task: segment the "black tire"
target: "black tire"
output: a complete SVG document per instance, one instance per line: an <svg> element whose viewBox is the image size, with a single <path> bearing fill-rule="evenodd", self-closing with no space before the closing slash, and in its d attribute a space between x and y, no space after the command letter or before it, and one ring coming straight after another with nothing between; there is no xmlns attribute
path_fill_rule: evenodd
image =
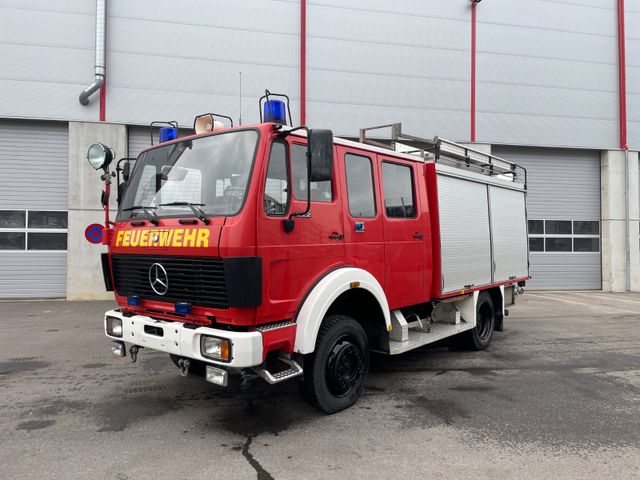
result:
<svg viewBox="0 0 640 480"><path fill-rule="evenodd" d="M360 324L352 318L341 315L332 315L325 318L320 327L314 352L305 356L304 361L304 392L310 403L326 413L335 413L353 405L362 394L369 367L369 348L367 336Z"/></svg>
<svg viewBox="0 0 640 480"><path fill-rule="evenodd" d="M496 323L496 319L494 307L491 296L488 292L484 291L479 294L476 310L476 327L462 334L463 346L469 349L478 351L486 349L490 344L492 340Z"/></svg>
<svg viewBox="0 0 640 480"><path fill-rule="evenodd" d="M189 374L196 376L204 377L206 373L206 363L193 359L189 359L190 364L189 369ZM184 357L172 354L169 355L173 363L179 368L178 361Z"/></svg>

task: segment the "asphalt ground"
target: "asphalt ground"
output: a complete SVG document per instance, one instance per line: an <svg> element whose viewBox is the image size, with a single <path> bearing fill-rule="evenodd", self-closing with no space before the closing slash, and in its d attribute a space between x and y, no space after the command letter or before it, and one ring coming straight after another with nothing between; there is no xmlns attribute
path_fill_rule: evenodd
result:
<svg viewBox="0 0 640 480"><path fill-rule="evenodd" d="M450 351L446 346L420 349L398 357L374 356L365 394L353 408L328 417L305 403L297 381L272 386L251 375L242 375L228 390L213 386L198 378L181 378L167 355L142 350L137 363L113 357L102 331L102 313L113 305L109 302L0 302L0 479L281 479L422 479L427 478L512 479L640 479L640 294L525 293L506 320L505 332L497 332L489 349L483 352Z"/></svg>

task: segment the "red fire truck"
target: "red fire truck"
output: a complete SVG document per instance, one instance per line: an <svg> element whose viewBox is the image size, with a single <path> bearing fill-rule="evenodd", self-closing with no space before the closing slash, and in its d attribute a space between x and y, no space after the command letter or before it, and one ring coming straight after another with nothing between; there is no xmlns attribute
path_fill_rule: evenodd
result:
<svg viewBox="0 0 640 480"><path fill-rule="evenodd" d="M389 125L390 139L371 139L372 129L362 129L358 141L334 137L331 131L289 126L283 101L267 97L260 102L265 111L260 124L248 126L223 126L212 113L196 117L194 135L176 139L175 127L160 129L161 142L142 152L135 162L124 159L118 163L118 212L114 223L108 216L109 185L116 174L108 169L114 153L101 143L89 148L88 160L107 183L103 198L107 218L102 241L110 247L102 259L106 288L114 291L118 308L105 313L104 328L115 356L136 358L141 347L168 353L183 375L200 373L211 383L226 387L233 369L250 369L271 384L301 376L308 399L325 412L336 412L354 404L363 391L372 351L395 355L447 338L476 350L486 349L528 277L526 201L526 171L516 164L440 138L428 140L403 133L400 124Z"/></svg>

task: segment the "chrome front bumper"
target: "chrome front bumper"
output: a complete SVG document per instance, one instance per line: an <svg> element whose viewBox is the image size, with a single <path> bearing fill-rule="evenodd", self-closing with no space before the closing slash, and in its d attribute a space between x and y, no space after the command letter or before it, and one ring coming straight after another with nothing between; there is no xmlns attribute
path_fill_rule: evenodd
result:
<svg viewBox="0 0 640 480"><path fill-rule="evenodd" d="M165 321L142 315L124 316L120 311L112 310L105 313L104 326L104 332L108 338L133 344L139 346L209 363L234 368L245 368L258 366L262 364L263 348L261 332L235 332L205 327L186 327L182 322ZM200 349L200 339L202 335L208 335L230 340L232 346L231 351L231 360L227 362L216 361L202 356ZM123 337L117 337L107 334L106 321L107 316L119 318L123 321ZM145 331L145 326L161 328L163 336L152 334Z"/></svg>

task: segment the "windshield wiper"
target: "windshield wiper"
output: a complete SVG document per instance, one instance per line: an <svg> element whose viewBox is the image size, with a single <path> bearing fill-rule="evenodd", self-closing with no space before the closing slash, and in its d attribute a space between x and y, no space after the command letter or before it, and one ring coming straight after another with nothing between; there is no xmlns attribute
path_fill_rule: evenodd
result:
<svg viewBox="0 0 640 480"><path fill-rule="evenodd" d="M170 206L185 206L190 208L195 216L205 224L208 225L210 224L210 220L207 216L205 212L199 207L206 205L201 203L181 202L171 202L158 205L161 207Z"/></svg>
<svg viewBox="0 0 640 480"><path fill-rule="evenodd" d="M148 206L134 205L136 206L129 207L121 210L123 211L142 210L149 221L151 223L155 226L159 225L158 217L152 209L158 208L153 206Z"/></svg>

